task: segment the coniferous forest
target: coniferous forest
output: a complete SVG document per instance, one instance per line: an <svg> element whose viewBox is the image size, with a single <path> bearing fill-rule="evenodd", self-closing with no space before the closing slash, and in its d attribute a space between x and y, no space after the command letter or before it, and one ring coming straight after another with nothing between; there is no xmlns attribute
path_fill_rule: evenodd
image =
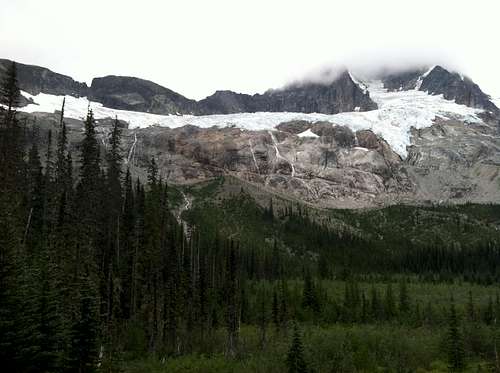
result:
<svg viewBox="0 0 500 373"><path fill-rule="evenodd" d="M14 63L0 86L0 328L0 363L2 372L459 372L499 372L500 314L500 252L499 239L500 205L478 205L422 207L398 206L366 211L316 211L312 207L274 197L258 202L252 190L236 179L222 178L203 184L185 187L167 184L152 157L145 178L138 178L123 160L120 123L116 118L105 147L98 139L93 112L87 112L83 139L76 150L69 146L63 104L58 131L41 131L37 124L22 120L15 110L20 96ZM186 192L194 199L193 208L177 214Z"/></svg>

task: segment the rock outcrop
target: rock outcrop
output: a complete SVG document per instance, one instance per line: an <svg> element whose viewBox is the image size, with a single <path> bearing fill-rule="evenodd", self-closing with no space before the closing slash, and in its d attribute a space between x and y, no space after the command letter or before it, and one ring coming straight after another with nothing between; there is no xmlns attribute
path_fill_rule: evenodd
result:
<svg viewBox="0 0 500 373"><path fill-rule="evenodd" d="M16 63L17 66L18 82L21 89L33 95L44 93L55 95L68 95L76 97L83 97L88 95L88 86L84 83L78 82L72 79L71 77L56 73L46 68L37 66L18 63ZM4 59L0 59L0 76L4 76L3 75L12 61Z"/></svg>
<svg viewBox="0 0 500 373"><path fill-rule="evenodd" d="M117 109L145 112L156 114L193 114L197 112L197 104L195 100L190 100L175 92L150 81L132 77L116 76L105 76L107 77L94 78L91 85L89 99L102 103L106 107Z"/></svg>
<svg viewBox="0 0 500 373"><path fill-rule="evenodd" d="M490 101L490 97L481 90L479 86L470 79L457 73L453 73L437 65L423 78L419 90L427 92L431 94L442 94L445 99L453 100L457 103L494 112L500 112L498 108Z"/></svg>

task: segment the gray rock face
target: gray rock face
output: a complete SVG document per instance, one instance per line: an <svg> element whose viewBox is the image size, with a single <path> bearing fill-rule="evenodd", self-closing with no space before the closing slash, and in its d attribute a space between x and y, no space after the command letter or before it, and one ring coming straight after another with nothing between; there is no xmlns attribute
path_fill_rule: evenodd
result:
<svg viewBox="0 0 500 373"><path fill-rule="evenodd" d="M228 114L246 112L256 112L258 108L257 101L254 96L246 94L237 93L227 90L217 91L212 95L198 102L199 106L199 113L205 115L216 113L224 114Z"/></svg>
<svg viewBox="0 0 500 373"><path fill-rule="evenodd" d="M459 104L483 109L494 112L499 112L499 109L490 101L490 97L481 90L478 85L468 78L464 77L457 73L452 73L437 65L422 81L420 90L436 95L443 94L444 98L449 100L453 100Z"/></svg>
<svg viewBox="0 0 500 373"><path fill-rule="evenodd" d="M150 81L137 78L120 76L107 76L100 78L94 78L91 85L89 98L94 101L97 101L110 108L145 112L157 114L194 114L197 110L196 101L190 100L175 92Z"/></svg>
<svg viewBox="0 0 500 373"><path fill-rule="evenodd" d="M42 92L44 93L56 95L70 95L76 97L80 97L87 96L88 90L86 83L81 83L73 80L71 77L56 73L48 69L41 67L16 63L17 67L18 79L19 85L21 89L33 95L36 95ZM3 76L12 61L4 59L0 59L0 76Z"/></svg>
<svg viewBox="0 0 500 373"><path fill-rule="evenodd" d="M455 121L438 122L431 127L414 131L408 157L404 159L394 152L384 140L368 130L353 132L348 128L327 123L311 123L299 121L281 124L276 131L242 131L236 128L213 128L205 129L189 126L175 129L151 128L133 131L138 139L129 165L144 170L151 155L157 159L163 174L173 183L186 183L200 181L213 176L229 174L267 189L320 206L349 208L382 206L397 203L435 203L494 202L500 200L500 133L496 122L480 125L473 125ZM308 128L320 138L300 138L296 134ZM132 149L133 139L131 131L127 136L125 149Z"/></svg>
<svg viewBox="0 0 500 373"><path fill-rule="evenodd" d="M370 99L369 94L362 91L358 85L353 82L348 72L344 71L336 80L329 84L310 83L293 85L277 90L270 90L261 95L257 94L253 96L226 91L219 91L200 102L202 114L211 114L218 113L225 114L243 112L295 112L332 114L349 111L354 111L357 107L361 112L376 109L377 105Z"/></svg>
<svg viewBox="0 0 500 373"><path fill-rule="evenodd" d="M390 73L383 76L382 80L385 88L390 91L407 90L415 89L417 83L421 75L425 73L426 69L422 68L398 73Z"/></svg>

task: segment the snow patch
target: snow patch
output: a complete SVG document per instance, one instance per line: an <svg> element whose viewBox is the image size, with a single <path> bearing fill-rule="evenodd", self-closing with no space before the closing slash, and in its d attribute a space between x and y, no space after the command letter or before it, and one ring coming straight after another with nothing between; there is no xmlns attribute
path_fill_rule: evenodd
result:
<svg viewBox="0 0 500 373"><path fill-rule="evenodd" d="M416 83L415 90L419 90L422 84L424 78L428 76L436 66L437 65L433 65L423 74L419 77Z"/></svg>
<svg viewBox="0 0 500 373"><path fill-rule="evenodd" d="M145 128L152 125L174 128L190 125L202 128L219 127L235 127L245 130L258 131L273 131L280 123L297 120L302 120L311 122L326 121L330 122L334 125L341 125L349 127L352 131L365 130L371 130L385 140L395 152L404 158L407 154L406 147L411 144L409 130L413 127L417 129L431 126L436 117L447 119L456 119L471 123L482 123L478 115L482 110L460 105L453 101L444 99L442 95L430 95L425 92L416 90L389 92L384 88L381 81L366 82L371 98L378 104L378 109L364 112L347 112L335 114L276 112L263 112L196 116L190 115L162 115L106 108L102 104L88 101L85 97L77 98L70 96L66 96L65 117L79 119L85 118L88 108L92 109L96 119L113 118L117 117L129 123L129 128ZM35 96L22 92L23 96L33 99L36 104L30 104L18 110L26 112L46 112L53 113L60 110L64 96L49 95L41 93Z"/></svg>
<svg viewBox="0 0 500 373"><path fill-rule="evenodd" d="M367 85L362 82L355 77L353 76L351 72L348 72L351 79L363 92L365 95L368 91L368 89Z"/></svg>
<svg viewBox="0 0 500 373"><path fill-rule="evenodd" d="M307 129L307 130L300 133L296 136L303 138L318 138L319 136L313 132L312 133L311 129Z"/></svg>

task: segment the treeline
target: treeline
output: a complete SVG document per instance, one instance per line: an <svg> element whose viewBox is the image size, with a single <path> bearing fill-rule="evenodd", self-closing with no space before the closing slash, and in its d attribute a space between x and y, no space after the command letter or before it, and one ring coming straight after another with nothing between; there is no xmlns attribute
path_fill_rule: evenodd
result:
<svg viewBox="0 0 500 373"><path fill-rule="evenodd" d="M349 281L354 278L379 279L397 278L400 274L415 275L421 280L431 282L451 282L458 279L468 282L489 285L500 281L500 243L490 237L478 237L477 242L464 244L458 240L448 242L428 240L425 244L416 243L409 239L388 239L339 226L329 219L319 220L300 204L286 204L277 208L272 199L266 208L259 210L249 196L242 192L227 202L229 211L234 204L246 212L256 215L254 219L272 227L272 232L267 234L274 236L271 244L260 241L255 245L251 240L241 249L242 270L250 279L278 280L282 277L289 278L303 278L306 270L316 277L324 279L339 279Z"/></svg>

